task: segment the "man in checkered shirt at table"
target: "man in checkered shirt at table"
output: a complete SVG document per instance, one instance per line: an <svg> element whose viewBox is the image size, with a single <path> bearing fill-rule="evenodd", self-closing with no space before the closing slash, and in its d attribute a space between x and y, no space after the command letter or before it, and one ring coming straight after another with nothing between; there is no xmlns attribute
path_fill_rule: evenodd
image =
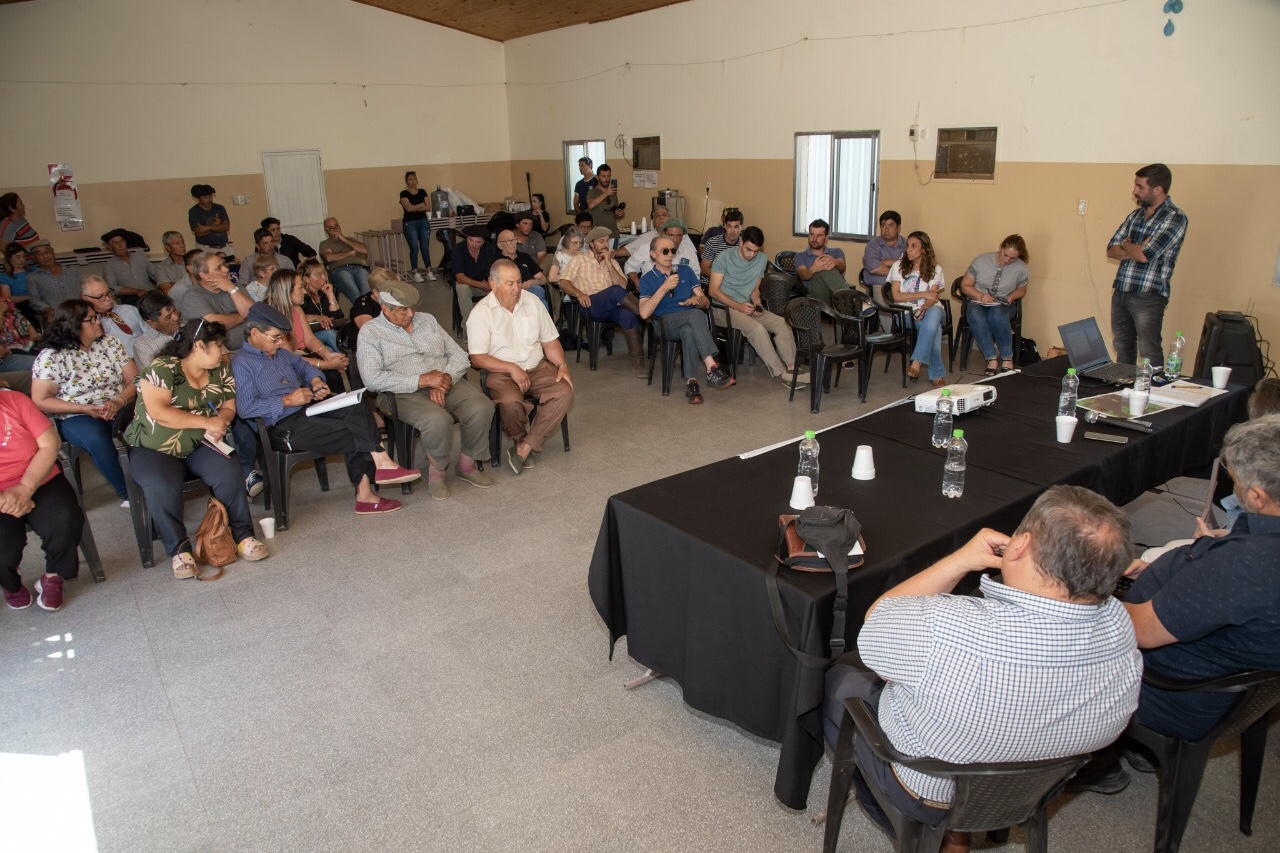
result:
<svg viewBox="0 0 1280 853"><path fill-rule="evenodd" d="M1032 761L1088 753L1112 743L1122 733L1138 703L1142 665L1132 625L1123 605L1109 594L1132 560L1129 523L1124 513L1100 495L1079 487L1055 486L1040 496L1012 537L986 528L956 552L890 590L871 606L858 638L858 649L867 669L840 663L828 670L824 722L827 740L834 745L847 698L860 697L873 709L889 741L902 753L960 763ZM880 789L904 814L935 827L945 816L955 788L952 782L879 761L859 738L859 763L870 772L854 783ZM981 577L981 597L949 594L969 572L997 568L1001 579ZM969 849L967 834L948 833L944 851ZM883 828L890 829L874 800L859 793L859 800Z"/></svg>

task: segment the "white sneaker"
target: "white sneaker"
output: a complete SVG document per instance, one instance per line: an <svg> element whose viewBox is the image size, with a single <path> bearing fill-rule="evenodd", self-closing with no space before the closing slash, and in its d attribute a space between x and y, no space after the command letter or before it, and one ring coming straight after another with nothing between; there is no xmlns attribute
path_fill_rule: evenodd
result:
<svg viewBox="0 0 1280 853"><path fill-rule="evenodd" d="M424 281L422 275L415 270L413 274L413 281L419 283Z"/></svg>
<svg viewBox="0 0 1280 853"><path fill-rule="evenodd" d="M130 510L131 506L130 501L126 499L120 503L120 508L126 510Z"/></svg>
<svg viewBox="0 0 1280 853"><path fill-rule="evenodd" d="M427 281L436 281L437 277L434 273L432 269L428 268L427 273Z"/></svg>

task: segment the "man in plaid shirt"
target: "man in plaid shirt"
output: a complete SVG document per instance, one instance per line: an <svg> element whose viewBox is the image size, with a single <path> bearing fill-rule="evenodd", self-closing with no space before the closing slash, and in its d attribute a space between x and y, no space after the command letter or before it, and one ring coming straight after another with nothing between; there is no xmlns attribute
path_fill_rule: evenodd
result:
<svg viewBox="0 0 1280 853"><path fill-rule="evenodd" d="M1111 238L1107 251L1107 257L1120 262L1113 285L1111 322L1117 363L1135 364L1139 355L1157 366L1163 363L1162 323L1170 292L1170 280L1188 225L1187 217L1168 197L1172 173L1165 164L1155 163L1144 167L1135 173L1133 196L1138 208L1129 215Z"/></svg>

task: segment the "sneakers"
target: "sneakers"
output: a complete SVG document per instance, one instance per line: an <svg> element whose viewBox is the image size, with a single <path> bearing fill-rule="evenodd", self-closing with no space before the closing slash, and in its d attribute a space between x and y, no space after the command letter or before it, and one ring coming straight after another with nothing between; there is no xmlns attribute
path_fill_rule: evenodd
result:
<svg viewBox="0 0 1280 853"><path fill-rule="evenodd" d="M14 592L4 591L4 598L6 603L10 609L19 610L28 608L32 603L33 599L30 593L25 586L20 586L19 590Z"/></svg>
<svg viewBox="0 0 1280 853"><path fill-rule="evenodd" d="M388 485L415 482L421 478L421 472L415 469L409 469L399 466L375 471L375 484L380 485Z"/></svg>
<svg viewBox="0 0 1280 853"><path fill-rule="evenodd" d="M1155 772L1156 768L1152 761L1144 754L1135 749L1123 748L1121 752L1124 759L1130 766L1133 770L1143 773L1151 773Z"/></svg>
<svg viewBox="0 0 1280 853"><path fill-rule="evenodd" d="M508 449L506 453L508 464L513 473L517 475L521 474L524 467L525 460L519 455L514 445Z"/></svg>
<svg viewBox="0 0 1280 853"><path fill-rule="evenodd" d="M440 500L445 500L450 497L451 491L446 479L442 475L440 479L432 480L428 483L428 493L433 499Z"/></svg>
<svg viewBox="0 0 1280 853"><path fill-rule="evenodd" d="M727 372L717 365L711 368L707 372L707 382L712 387L718 389L723 389L734 385L735 381Z"/></svg>
<svg viewBox="0 0 1280 853"><path fill-rule="evenodd" d="M686 390L686 396L690 404L699 404L703 403L703 398L696 380L688 380Z"/></svg>
<svg viewBox="0 0 1280 853"><path fill-rule="evenodd" d="M426 277L428 281L436 281L437 277L432 269L428 266Z"/></svg>
<svg viewBox="0 0 1280 853"><path fill-rule="evenodd" d="M128 511L131 509L130 501L126 499L122 501L119 505L121 509Z"/></svg>
<svg viewBox="0 0 1280 853"><path fill-rule="evenodd" d="M56 611L61 608L63 599L62 591L63 585L63 580L60 576L52 575L45 575L36 581L34 587L37 596L36 603L43 609L49 611Z"/></svg>
<svg viewBox="0 0 1280 853"><path fill-rule="evenodd" d="M424 281L423 276L415 269L412 276L412 281L416 283L420 283Z"/></svg>
<svg viewBox="0 0 1280 853"><path fill-rule="evenodd" d="M388 498L381 498L374 502L366 502L356 501L355 506L355 514L360 515L367 515L384 514L394 512L401 508L401 503L396 500Z"/></svg>
<svg viewBox="0 0 1280 853"><path fill-rule="evenodd" d="M1069 793L1091 792L1103 794L1114 794L1124 790L1130 784L1130 777L1117 760L1115 764L1108 767L1095 768L1087 765L1069 780L1064 790Z"/></svg>
<svg viewBox="0 0 1280 853"><path fill-rule="evenodd" d="M176 555L172 558L172 568L173 574L176 579L185 579L195 577L198 575L197 565L192 554L188 552L183 552Z"/></svg>
<svg viewBox="0 0 1280 853"><path fill-rule="evenodd" d="M456 473L459 480L469 483L481 489L486 489L492 486L494 481L486 472L482 471L477 467L468 472L463 470L459 467Z"/></svg>
<svg viewBox="0 0 1280 853"><path fill-rule="evenodd" d="M525 458L522 467L523 470L527 470L535 466L535 458L536 452L531 451L528 457Z"/></svg>
<svg viewBox="0 0 1280 853"><path fill-rule="evenodd" d="M245 480L245 488L246 492L251 499L256 497L262 493L265 485L264 476L256 469L251 471Z"/></svg>

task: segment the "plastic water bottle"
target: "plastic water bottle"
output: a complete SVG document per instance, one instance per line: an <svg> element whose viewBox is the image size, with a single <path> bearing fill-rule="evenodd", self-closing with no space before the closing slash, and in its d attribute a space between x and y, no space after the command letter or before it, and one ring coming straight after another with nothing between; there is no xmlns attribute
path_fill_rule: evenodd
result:
<svg viewBox="0 0 1280 853"><path fill-rule="evenodd" d="M1075 368L1069 368L1062 380L1057 415L1075 417L1077 407L1079 380Z"/></svg>
<svg viewBox="0 0 1280 853"><path fill-rule="evenodd" d="M1164 374L1167 381L1172 381L1179 378L1183 360L1183 350L1185 346L1185 338L1180 331L1175 333L1175 337L1170 349L1165 366Z"/></svg>
<svg viewBox="0 0 1280 853"><path fill-rule="evenodd" d="M947 443L947 456L942 487L943 496L949 498L958 498L962 496L964 488L967 444L963 437L963 430L957 429L952 432L952 437Z"/></svg>
<svg viewBox="0 0 1280 853"><path fill-rule="evenodd" d="M933 425L932 446L939 448L946 446L952 433L953 415L953 402L951 396L951 389L943 388L939 396Z"/></svg>
<svg viewBox="0 0 1280 853"><path fill-rule="evenodd" d="M1133 392L1145 392L1149 394L1152 386L1153 368L1148 358L1142 358L1137 370L1133 388Z"/></svg>
<svg viewBox="0 0 1280 853"><path fill-rule="evenodd" d="M814 431L810 430L805 432L805 437L799 444L799 462L797 470L797 476L809 476L811 481L815 502L817 497L819 485L819 457L820 447Z"/></svg>

